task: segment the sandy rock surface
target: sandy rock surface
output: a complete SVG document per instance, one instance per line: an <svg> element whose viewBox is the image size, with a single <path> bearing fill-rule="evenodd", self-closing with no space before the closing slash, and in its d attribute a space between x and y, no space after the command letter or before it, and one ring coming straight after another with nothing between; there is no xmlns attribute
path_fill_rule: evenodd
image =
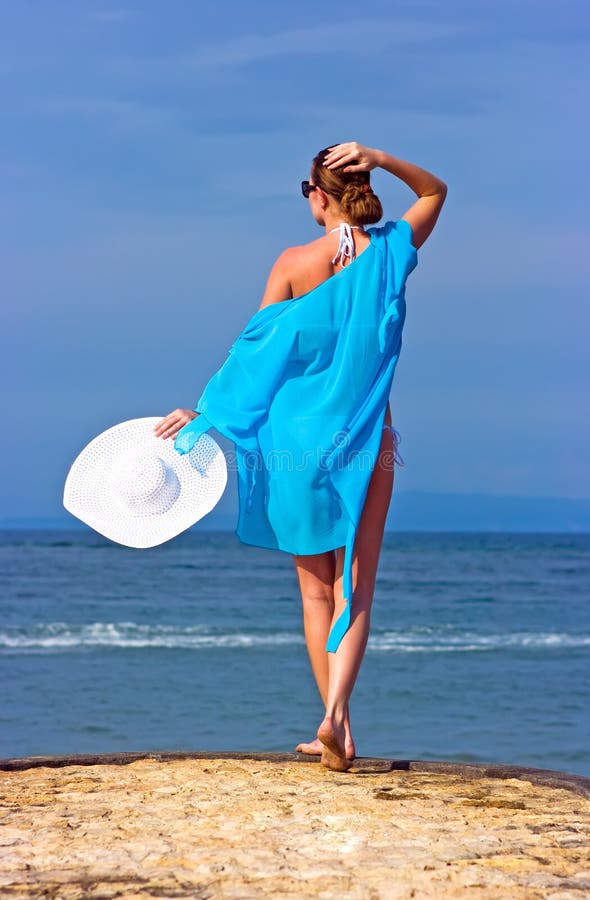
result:
<svg viewBox="0 0 590 900"><path fill-rule="evenodd" d="M459 776L398 771L331 773L318 764L206 759L165 762L147 758L128 765L78 765L1 773L0 896L15 898L205 898L343 898L371 900L382 898L546 898L568 900L590 897L590 800L574 793L514 779L464 779Z"/></svg>

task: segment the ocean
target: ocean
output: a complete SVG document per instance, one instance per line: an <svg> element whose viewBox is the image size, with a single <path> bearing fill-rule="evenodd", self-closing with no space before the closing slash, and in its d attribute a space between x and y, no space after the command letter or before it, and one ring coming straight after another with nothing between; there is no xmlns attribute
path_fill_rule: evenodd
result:
<svg viewBox="0 0 590 900"><path fill-rule="evenodd" d="M309 668L302 628L300 595L291 555L245 545L231 532L191 531L153 550L131 550L114 544L89 531L0 531L2 586L0 636L0 757L138 750L230 750L291 751L300 740L312 740L323 710ZM549 768L590 776L590 534L431 533L387 532L381 552L369 645L351 702L353 730L359 755L431 760L493 762Z"/></svg>

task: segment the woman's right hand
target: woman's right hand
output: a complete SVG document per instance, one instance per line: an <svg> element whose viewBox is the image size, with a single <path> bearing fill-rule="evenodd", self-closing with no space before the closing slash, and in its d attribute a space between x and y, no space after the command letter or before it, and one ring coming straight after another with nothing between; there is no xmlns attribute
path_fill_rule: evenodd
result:
<svg viewBox="0 0 590 900"><path fill-rule="evenodd" d="M200 414L193 410L181 409L176 409L158 422L154 428L155 435L164 438L175 438L179 431L189 422L196 418Z"/></svg>
<svg viewBox="0 0 590 900"><path fill-rule="evenodd" d="M366 147L356 142L345 142L330 148L329 152L325 158L323 163L327 168L332 169L342 168L342 172L370 171L380 165L379 160L380 151Z"/></svg>

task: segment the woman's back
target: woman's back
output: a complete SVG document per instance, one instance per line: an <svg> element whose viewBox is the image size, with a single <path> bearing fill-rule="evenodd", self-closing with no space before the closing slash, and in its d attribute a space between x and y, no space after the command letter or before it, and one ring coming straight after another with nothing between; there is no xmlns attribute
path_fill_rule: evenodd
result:
<svg viewBox="0 0 590 900"><path fill-rule="evenodd" d="M340 238L339 231L335 231L303 246L291 248L285 253L285 264L286 274L291 285L292 297L297 297L307 293L315 288L342 269L341 261L332 262L338 251ZM356 230L352 231L356 257L360 256L370 244L370 236L364 231ZM345 266L349 265L351 261L345 260Z"/></svg>

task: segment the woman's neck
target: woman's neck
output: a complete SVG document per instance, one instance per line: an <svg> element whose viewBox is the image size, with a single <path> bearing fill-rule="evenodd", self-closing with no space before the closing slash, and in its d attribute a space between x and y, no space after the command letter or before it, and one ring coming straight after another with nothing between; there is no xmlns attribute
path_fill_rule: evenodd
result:
<svg viewBox="0 0 590 900"><path fill-rule="evenodd" d="M351 223L347 222L345 217L333 217L335 218L326 219L325 223L326 235L338 229L340 224L344 223L349 225L356 230L363 231L363 226L352 225Z"/></svg>

